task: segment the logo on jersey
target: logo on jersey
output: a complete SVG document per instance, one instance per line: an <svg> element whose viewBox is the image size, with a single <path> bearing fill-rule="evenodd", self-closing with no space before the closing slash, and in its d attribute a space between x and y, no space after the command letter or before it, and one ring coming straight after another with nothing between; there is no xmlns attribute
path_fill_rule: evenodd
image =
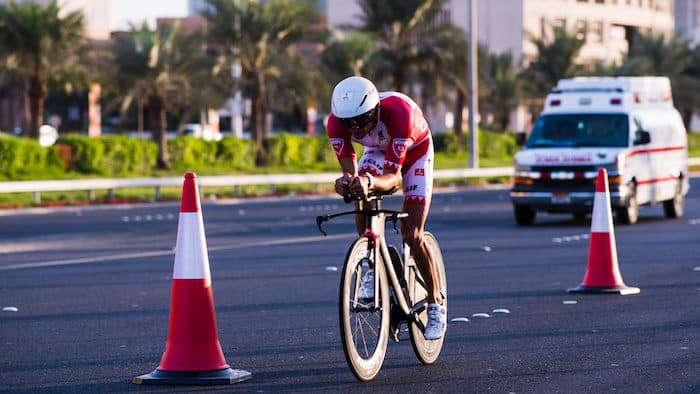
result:
<svg viewBox="0 0 700 394"><path fill-rule="evenodd" d="M394 139L392 145L392 149L395 156L400 158L404 155L408 147L410 139Z"/></svg>
<svg viewBox="0 0 700 394"><path fill-rule="evenodd" d="M340 156L342 151L344 147L344 139L342 138L331 138L331 143L336 154L336 155Z"/></svg>
<svg viewBox="0 0 700 394"><path fill-rule="evenodd" d="M425 176L425 169L423 168L416 168L414 174L416 176Z"/></svg>

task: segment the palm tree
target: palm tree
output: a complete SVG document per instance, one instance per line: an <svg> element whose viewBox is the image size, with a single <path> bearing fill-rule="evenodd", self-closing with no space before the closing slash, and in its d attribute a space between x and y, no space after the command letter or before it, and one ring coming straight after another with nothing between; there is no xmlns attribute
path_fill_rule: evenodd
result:
<svg viewBox="0 0 700 394"><path fill-rule="evenodd" d="M682 80L685 80L685 85L680 92L674 89L674 95L682 100L676 100L683 117L684 122L689 133L691 131L689 128L693 113L700 113L700 96L696 94L700 89L700 44L698 44L692 49L691 58L681 75Z"/></svg>
<svg viewBox="0 0 700 394"><path fill-rule="evenodd" d="M657 75L668 76L671 80L675 104L680 109L687 127L689 124L693 111L700 109L700 99L697 94L700 89L700 51L697 46L694 51L689 48L687 43L676 36L668 38L660 34L639 34L635 38L627 59L616 72L619 75Z"/></svg>
<svg viewBox="0 0 700 394"><path fill-rule="evenodd" d="M405 91L407 82L420 66L432 61L432 67L444 65L443 58L449 54L445 53L453 40L460 38L460 31L450 23L441 23L438 18L447 0L388 0L379 2L371 0L359 0L358 2L363 12L363 30L375 34L379 40L377 49L370 60L377 79L390 78L394 89L398 91ZM440 74L433 74L434 77Z"/></svg>
<svg viewBox="0 0 700 394"><path fill-rule="evenodd" d="M0 45L8 56L4 60L6 66L20 82L24 90L25 108L29 110L25 115L25 135L36 138L40 126L44 123L43 116L45 99L48 93L48 87L50 83L59 79L70 70L78 66L77 55L79 49L83 44L84 20L80 11L61 14L58 3L54 0L44 6L32 3L19 4L12 1L0 5Z"/></svg>
<svg viewBox="0 0 700 394"><path fill-rule="evenodd" d="M497 54L488 53L486 56L484 76L481 80L480 86L484 86L485 94L481 99L481 108L494 114L496 128L500 130L505 130L508 126L510 122L510 114L518 105L521 94L521 81L513 63L512 53L508 52Z"/></svg>
<svg viewBox="0 0 700 394"><path fill-rule="evenodd" d="M558 80L580 74L584 72L585 66L576 62L577 56L585 42L584 36L577 32L569 33L562 27L553 26L553 40L548 40L544 38L536 38L531 34L531 41L537 49L537 54L522 72L521 77L525 93L528 97L531 111L538 111L541 107L544 99L547 94L556 84Z"/></svg>
<svg viewBox="0 0 700 394"><path fill-rule="evenodd" d="M275 0L264 2L249 0L208 0L210 11L206 14L210 39L223 47L230 63L240 65L241 75L238 83L244 94L251 102L250 125L258 147L258 163L264 162L266 156L262 141L267 131L265 124L265 116L274 106L291 99L305 106L314 89L307 83L301 83L294 87L296 94L279 97L276 87L286 86L291 73L306 73L306 79L302 76L297 79L307 80L314 79L309 75L310 70L300 58L298 51L298 44L320 42L325 41L325 35L319 24L320 18L311 0L296 1L290 0Z"/></svg>
<svg viewBox="0 0 700 394"><path fill-rule="evenodd" d="M111 76L113 82L105 87L114 91L120 99L122 113L141 100L150 113L152 135L159 148L157 164L159 168L169 168L169 162L167 146L167 113L186 106L194 106L198 108L208 105L219 106L224 100L223 96L214 94L217 90L213 86L223 74L212 56L208 56L203 50L203 41L197 35L183 35L178 24L161 26L157 31L151 31L145 23L139 30L134 29L118 37L114 43Z"/></svg>
<svg viewBox="0 0 700 394"><path fill-rule="evenodd" d="M368 61L375 49L375 36L370 33L355 31L351 31L346 35L332 38L323 51L321 57L322 74L330 81L339 81L348 76L353 75L362 75L368 72Z"/></svg>

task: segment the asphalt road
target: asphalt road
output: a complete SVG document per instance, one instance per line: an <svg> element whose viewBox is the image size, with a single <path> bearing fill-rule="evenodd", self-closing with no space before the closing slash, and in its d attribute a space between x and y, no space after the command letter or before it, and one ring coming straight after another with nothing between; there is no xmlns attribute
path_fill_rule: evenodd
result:
<svg viewBox="0 0 700 394"><path fill-rule="evenodd" d="M406 333L401 343L390 343L382 371L373 383L358 383L345 363L337 324L337 292L342 260L354 233L349 217L327 224L328 237L320 236L312 219L318 214L346 210L346 205L332 196L250 201L204 202L203 210L220 341L229 365L252 372L253 379L231 386L209 387L138 386L131 383L132 378L158 367L167 336L171 280L179 207L175 204L0 213L0 308L16 307L17 311L0 311L0 392L110 393L115 392L309 392L642 393L700 393L700 180L694 178L683 219L665 220L661 206L642 208L637 225L614 227L623 281L642 290L638 295L570 295L565 290L580 284L586 271L590 220L574 221L570 216L540 215L534 227L522 228L514 224L507 189L441 191L435 196L428 227L441 241L448 279L449 319L468 318L450 322L442 354L434 366L422 366L415 357ZM392 196L385 206L397 208L400 198ZM489 318L472 317L477 313L489 313ZM497 309L506 309L511 313L493 313Z"/></svg>

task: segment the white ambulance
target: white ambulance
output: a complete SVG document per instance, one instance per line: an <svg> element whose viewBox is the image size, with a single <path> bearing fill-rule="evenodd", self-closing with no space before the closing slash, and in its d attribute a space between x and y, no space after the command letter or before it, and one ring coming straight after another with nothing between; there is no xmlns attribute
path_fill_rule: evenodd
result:
<svg viewBox="0 0 700 394"><path fill-rule="evenodd" d="M515 219L519 225L532 225L537 212L567 213L581 218L592 211L598 168L605 168L608 172L611 201L618 222L630 224L637 222L639 206L662 202L666 217L675 218L682 216L685 196L689 188L687 166L687 135L680 115L673 105L670 81L665 77L582 77L561 80L547 97L544 109L534 125L523 149L515 155L513 186L511 196Z"/></svg>

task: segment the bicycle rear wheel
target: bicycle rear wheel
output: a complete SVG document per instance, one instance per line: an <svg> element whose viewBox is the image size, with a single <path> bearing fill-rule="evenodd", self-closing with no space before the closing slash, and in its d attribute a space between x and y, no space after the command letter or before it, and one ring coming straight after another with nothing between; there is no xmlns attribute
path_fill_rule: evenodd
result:
<svg viewBox="0 0 700 394"><path fill-rule="evenodd" d="M361 381L368 381L373 379L381 368L385 355L389 335L390 315L390 306L389 289L384 264L374 264L379 287L378 300L370 301L359 299L358 296L363 270L362 260L367 257L368 247L368 239L360 238L352 245L347 254L342 276L339 298L340 331L346 359L354 375ZM374 256L371 252L370 260L377 262L380 256Z"/></svg>
<svg viewBox="0 0 700 394"><path fill-rule="evenodd" d="M413 349L417 357L422 363L427 365L435 362L441 352L444 336L436 340L427 340L424 336L425 325L427 324L427 292L425 288L425 284L417 268L414 263L408 271L408 289L411 305L423 304L423 309L417 314L420 324L419 324L409 318L409 332ZM444 297L443 302L446 309L447 307L447 285L444 264L442 254L436 238L430 232L425 232L425 242L429 249L439 278L440 290Z"/></svg>

